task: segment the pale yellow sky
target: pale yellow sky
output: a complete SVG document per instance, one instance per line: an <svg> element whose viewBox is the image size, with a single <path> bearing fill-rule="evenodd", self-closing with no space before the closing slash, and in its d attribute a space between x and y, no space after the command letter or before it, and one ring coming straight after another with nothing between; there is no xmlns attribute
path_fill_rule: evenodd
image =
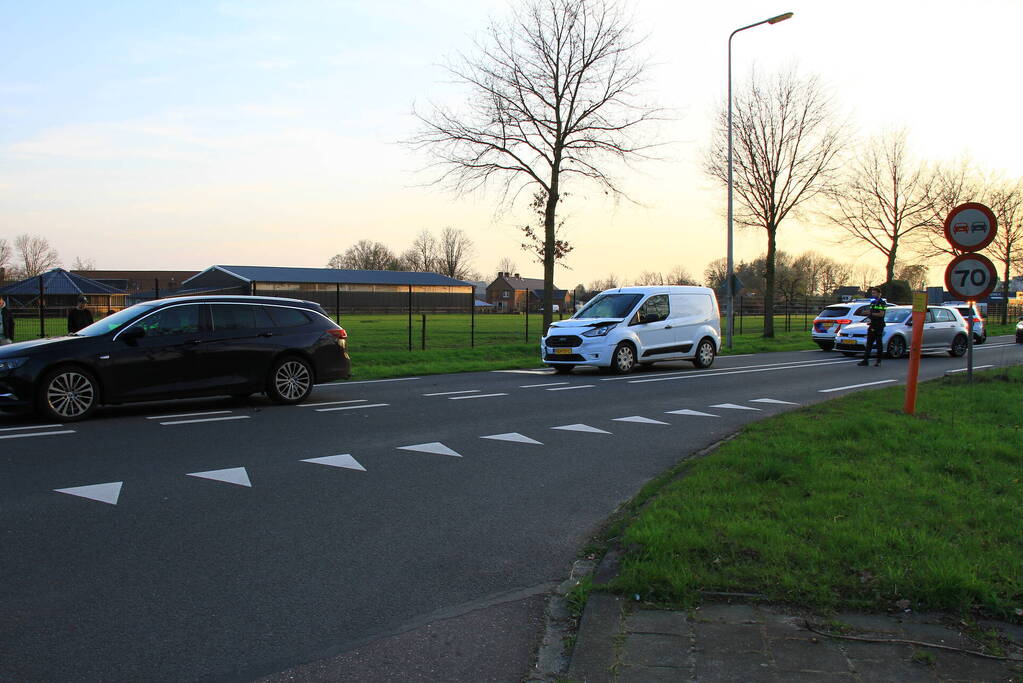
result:
<svg viewBox="0 0 1023 683"><path fill-rule="evenodd" d="M47 237L67 264L80 255L102 268L200 269L215 263L317 267L361 238L378 240L401 253L421 229L462 228L476 244L475 269L490 277L502 257L513 259L522 275L540 277L541 271L520 248L519 224L530 218L525 209L497 212L497 195L459 197L422 184L430 177L415 172L430 160L396 143L415 131L410 106L432 100L457 101L438 63L458 49L471 49L470 37L507 6L496 0L341 2L306 0L281 6L276 3L192 2L174 10L153 1L126 9L122 3L70 3L43 11L12 2L0 10L0 23L18 28L20 38L0 47L0 239L27 232ZM788 10L794 19L741 33L734 42L733 73L739 83L754 65L765 71L792 66L821 76L861 135L903 125L918 156L945 161L967 152L983 169L1023 177L1023 148L1015 127L1023 99L1015 82L1017 28L1023 24L1023 2L1009 1L950 2L804 0L778 4L747 0L715 4L659 0L629 1L654 64L648 97L680 114L664 128L665 158L618 174L638 204L609 201L596 187L572 186L564 211L567 238L576 246L555 281L566 288L615 273L623 282L645 270L667 271L680 264L696 276L725 250L724 190L698 170L715 110L725 99L727 35L735 28ZM812 249L881 267L881 254L832 244L835 233L814 222L789 220L780 229L781 249L796 252ZM736 258L751 259L765 249L762 232L736 231Z"/></svg>

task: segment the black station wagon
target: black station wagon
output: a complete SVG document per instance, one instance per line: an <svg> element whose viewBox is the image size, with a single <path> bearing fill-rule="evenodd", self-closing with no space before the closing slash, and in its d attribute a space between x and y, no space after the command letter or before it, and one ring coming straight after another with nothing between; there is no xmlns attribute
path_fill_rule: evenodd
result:
<svg viewBox="0 0 1023 683"><path fill-rule="evenodd" d="M350 368L346 331L329 319L318 304L302 300L248 296L195 296L157 300L128 307L68 336L23 342L0 347L0 411L35 411L53 420L70 421L85 419L98 405L189 397L223 395L245 397L261 391L276 403L293 404L306 400L315 384L349 378Z"/></svg>

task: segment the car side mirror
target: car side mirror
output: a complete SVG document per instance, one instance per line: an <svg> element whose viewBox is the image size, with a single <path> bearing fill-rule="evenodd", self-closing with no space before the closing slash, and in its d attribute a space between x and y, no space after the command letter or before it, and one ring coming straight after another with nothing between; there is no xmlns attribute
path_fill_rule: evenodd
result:
<svg viewBox="0 0 1023 683"><path fill-rule="evenodd" d="M132 344L136 343L140 339L146 336L146 332L144 328L140 326L132 326L127 329L120 335L120 339L127 343Z"/></svg>

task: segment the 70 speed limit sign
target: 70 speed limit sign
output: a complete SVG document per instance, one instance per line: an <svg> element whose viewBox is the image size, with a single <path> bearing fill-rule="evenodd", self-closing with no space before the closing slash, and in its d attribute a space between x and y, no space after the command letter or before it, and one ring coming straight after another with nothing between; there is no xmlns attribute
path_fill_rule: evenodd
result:
<svg viewBox="0 0 1023 683"><path fill-rule="evenodd" d="M985 256L975 253L964 253L954 258L946 269L945 276L946 289L954 296L964 301L974 301L986 297L994 290L998 282L998 276L994 264Z"/></svg>

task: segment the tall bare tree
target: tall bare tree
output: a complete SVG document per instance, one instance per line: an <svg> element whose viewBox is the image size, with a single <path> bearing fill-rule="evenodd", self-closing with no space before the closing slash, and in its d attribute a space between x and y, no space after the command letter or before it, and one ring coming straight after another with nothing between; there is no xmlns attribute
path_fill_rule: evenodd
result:
<svg viewBox="0 0 1023 683"><path fill-rule="evenodd" d="M463 231L449 226L443 229L438 244L438 253L437 266L440 273L456 279L475 279L475 275L472 271L470 262L475 250L474 244Z"/></svg>
<svg viewBox="0 0 1023 683"><path fill-rule="evenodd" d="M728 274L727 269L727 259L722 257L709 262L704 271L704 285L713 289L718 290L722 288L726 282Z"/></svg>
<svg viewBox="0 0 1023 683"><path fill-rule="evenodd" d="M10 243L5 239L0 239L0 281L11 274L7 272L13 253Z"/></svg>
<svg viewBox="0 0 1023 683"><path fill-rule="evenodd" d="M995 239L985 252L1002 266L1002 285L1003 301L1008 302L1009 281L1012 267L1018 268L1023 258L1023 179L1012 182L1003 182L991 188L986 197L986 203L996 216L997 228ZM1003 325L1007 322L1007 304L1002 308L1001 321Z"/></svg>
<svg viewBox="0 0 1023 683"><path fill-rule="evenodd" d="M20 262L19 270L22 277L30 277L35 276L59 266L60 262L59 256L56 250L52 248L46 238L25 234L15 237L14 249Z"/></svg>
<svg viewBox="0 0 1023 683"><path fill-rule="evenodd" d="M773 311L778 228L784 219L804 205L831 189L838 166L838 156L844 145L845 127L838 120L832 100L817 77L801 77L793 70L764 79L754 72L747 84L733 99L734 178L733 188L738 201L734 220L741 226L764 228L767 235L767 244L764 301L764 337L774 337L774 320ZM706 173L726 184L728 180L728 128L727 110L723 108L719 115L713 140L703 165Z"/></svg>
<svg viewBox="0 0 1023 683"><path fill-rule="evenodd" d="M633 279L633 284L637 286L656 286L665 284L664 278L661 273L652 271L643 271L638 276Z"/></svg>
<svg viewBox="0 0 1023 683"><path fill-rule="evenodd" d="M981 201L988 184L969 157L963 156L951 163L938 164L934 170L930 189L932 200L930 217L922 228L914 233L914 247L924 259L931 259L937 257L953 257L958 253L948 242L944 234L944 224L947 216L956 207L966 202Z"/></svg>
<svg viewBox="0 0 1023 683"><path fill-rule="evenodd" d="M656 117L657 111L634 100L647 64L635 57L637 45L629 22L613 0L528 0L515 8L507 22L491 24L472 56L462 55L448 67L455 80L467 86L470 92L463 112L436 107L431 114L416 114L422 125L421 132L409 142L416 148L429 148L443 172L437 182L448 182L456 191L470 191L497 183L511 202L524 189L532 185L545 193L544 218L544 328L551 324L557 214L563 183L572 177L593 181L615 195L622 195L622 189L603 164L605 160L628 160L643 156L648 148L637 138L645 123Z"/></svg>
<svg viewBox="0 0 1023 683"><path fill-rule="evenodd" d="M504 272L513 273L517 272L517 265L510 257L502 257L498 263L497 272Z"/></svg>
<svg viewBox="0 0 1023 683"><path fill-rule="evenodd" d="M403 269L413 272L435 272L438 268L439 256L437 239L424 227L417 235L411 247L402 254L401 260Z"/></svg>
<svg viewBox="0 0 1023 683"><path fill-rule="evenodd" d="M333 268L364 270L395 270L398 266L398 259L385 244L367 239L363 239L347 249L343 254L334 255L328 263L326 267Z"/></svg>
<svg viewBox="0 0 1023 683"><path fill-rule="evenodd" d="M924 264L912 264L896 263L895 279L907 281L912 291L922 291L925 287L928 274L928 267Z"/></svg>
<svg viewBox="0 0 1023 683"><path fill-rule="evenodd" d="M908 149L906 130L896 130L885 132L869 141L847 167L847 175L832 196L833 202L826 216L846 234L842 241L867 244L885 257L884 276L886 282L893 281L900 247L907 241L911 240L928 225L934 214L935 173L925 163L912 158Z"/></svg>
<svg viewBox="0 0 1023 683"><path fill-rule="evenodd" d="M672 285L685 285L694 286L699 284L697 280L693 277L685 267L678 265L670 270L664 278L665 284Z"/></svg>

